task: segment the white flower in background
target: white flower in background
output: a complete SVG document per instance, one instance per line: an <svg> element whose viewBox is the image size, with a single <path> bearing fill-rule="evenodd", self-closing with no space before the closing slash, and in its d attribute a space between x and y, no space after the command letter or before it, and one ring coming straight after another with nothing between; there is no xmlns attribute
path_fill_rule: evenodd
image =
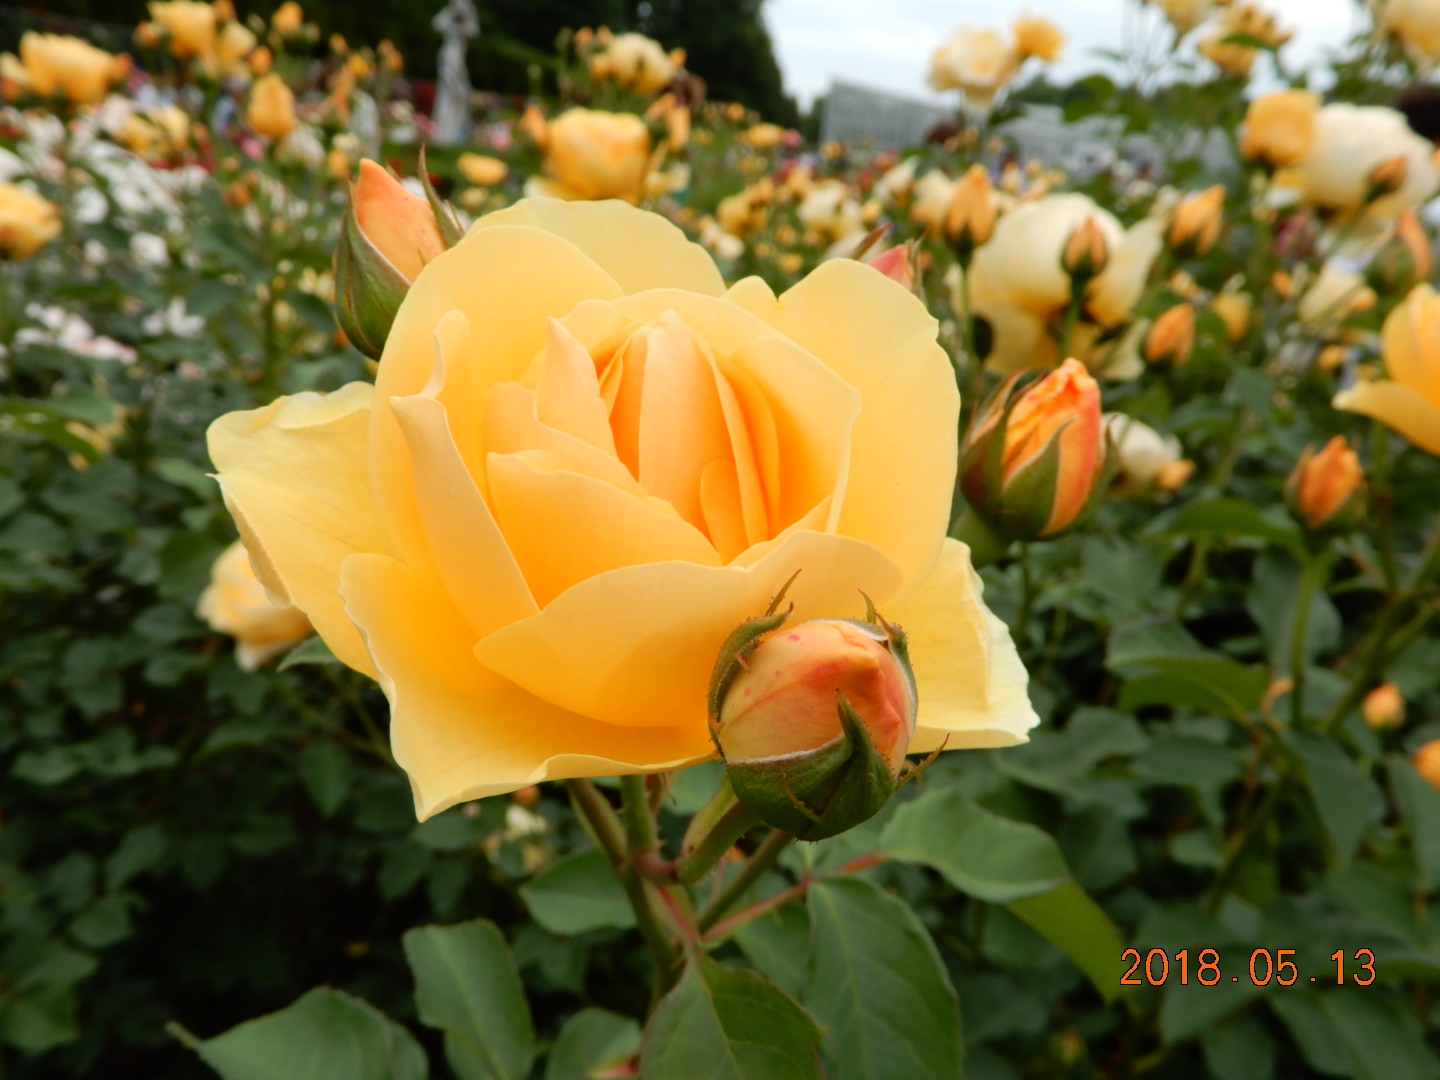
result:
<svg viewBox="0 0 1440 1080"><path fill-rule="evenodd" d="M1184 459L1180 441L1173 435L1163 436L1146 424L1125 414L1109 413L1104 416L1105 428L1114 446L1116 469L1114 489L1119 495L1137 494L1154 489L1172 491L1183 485L1193 470L1193 463Z"/></svg>
<svg viewBox="0 0 1440 1080"><path fill-rule="evenodd" d="M170 335L187 339L197 338L205 326L205 321L201 316L188 315L183 297L174 297L164 309L146 316L142 323L143 332L150 336Z"/></svg>
<svg viewBox="0 0 1440 1080"><path fill-rule="evenodd" d="M169 264L169 255L168 246L163 238L152 233L141 232L132 235L129 244L132 257L141 265L155 267L163 266Z"/></svg>
<svg viewBox="0 0 1440 1080"><path fill-rule="evenodd" d="M714 219L706 222L700 233L700 242L720 259L731 261L740 258L745 252L744 240L725 231Z"/></svg>
<svg viewBox="0 0 1440 1080"><path fill-rule="evenodd" d="M108 337L96 334L92 326L80 316L59 307L30 303L25 309L25 315L39 325L22 327L15 335L15 346L40 345L56 348L89 359L120 362L127 365L134 362L137 355L135 350Z"/></svg>

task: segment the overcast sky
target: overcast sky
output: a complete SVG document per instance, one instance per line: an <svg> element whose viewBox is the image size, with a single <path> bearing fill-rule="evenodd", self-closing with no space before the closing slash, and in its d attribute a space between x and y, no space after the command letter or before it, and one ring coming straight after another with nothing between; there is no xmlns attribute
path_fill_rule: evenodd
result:
<svg viewBox="0 0 1440 1080"><path fill-rule="evenodd" d="M764 9L788 90L806 104L825 90L834 76L923 99L937 98L924 82L931 52L956 27L963 24L1004 28L1021 10L1049 17L1065 32L1068 41L1054 74L1063 79L1093 71L1105 63L1094 56L1094 49L1120 49L1128 7L1133 18L1133 0L883 0L768 0ZM1283 54L1291 68L1316 61L1325 47L1338 45L1359 26L1355 0L1262 0L1295 35ZM1158 12L1146 10L1145 18L1158 19Z"/></svg>

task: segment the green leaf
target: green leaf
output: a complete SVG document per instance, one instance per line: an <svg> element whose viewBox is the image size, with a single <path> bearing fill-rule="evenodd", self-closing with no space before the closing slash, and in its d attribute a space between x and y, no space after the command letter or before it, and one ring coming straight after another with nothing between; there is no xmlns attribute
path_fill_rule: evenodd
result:
<svg viewBox="0 0 1440 1080"><path fill-rule="evenodd" d="M316 635L308 638L287 652L277 665L276 671L283 671L294 666L308 664L340 663L321 636Z"/></svg>
<svg viewBox="0 0 1440 1080"><path fill-rule="evenodd" d="M1396 803L1409 828L1422 890L1427 893L1440 889L1440 792L1417 773L1410 761L1401 755L1395 754L1387 757L1387 765Z"/></svg>
<svg viewBox="0 0 1440 1080"><path fill-rule="evenodd" d="M314 988L286 1009L239 1025L211 1039L199 1041L179 1031L180 1037L225 1080L424 1080L428 1072L425 1054L408 1031L366 1002L331 988Z"/></svg>
<svg viewBox="0 0 1440 1080"><path fill-rule="evenodd" d="M634 913L604 854L594 849L565 857L550 865L519 890L521 895L537 923L553 934L568 935L604 928L628 928L635 925Z"/></svg>
<svg viewBox="0 0 1440 1080"><path fill-rule="evenodd" d="M484 919L454 925L416 928L404 934L403 946L417 985L416 1006L422 1023L444 1031L447 1062L463 1080L523 1080L528 1074L535 1050L531 1016L511 954L498 928Z"/></svg>
<svg viewBox="0 0 1440 1080"><path fill-rule="evenodd" d="M350 789L354 771L350 756L340 745L327 741L317 741L306 747L300 755L299 772L308 792L323 816L330 817L339 809Z"/></svg>
<svg viewBox="0 0 1440 1080"><path fill-rule="evenodd" d="M162 458L153 464L153 473L170 483L186 489L203 501L212 502L219 493L218 483L203 469L191 462L182 458Z"/></svg>
<svg viewBox="0 0 1440 1080"><path fill-rule="evenodd" d="M645 1029L639 1075L649 1080L822 1080L817 1051L822 1033L805 1011L771 982L754 971L726 969L700 953L690 953L680 982L662 999Z"/></svg>
<svg viewBox="0 0 1440 1080"><path fill-rule="evenodd" d="M1316 994L1307 992L1274 997L1269 1004L1284 1021L1307 1063L1326 1075L1354 1077L1358 1080L1431 1080L1440 1075L1440 1064L1426 1046L1425 1033L1406 1002L1375 988L1349 988Z"/></svg>
<svg viewBox="0 0 1440 1080"><path fill-rule="evenodd" d="M1276 1053L1274 1043L1263 1025L1251 1015L1247 1013L1208 1028L1202 1037L1202 1047L1209 1074L1217 1080L1270 1080L1275 1075Z"/></svg>
<svg viewBox="0 0 1440 1080"><path fill-rule="evenodd" d="M1237 717L1246 716L1259 705L1269 685L1269 677L1265 671L1224 657L1155 657L1136 662L1153 673L1130 678L1122 690L1118 704L1122 709L1133 710L1148 705L1190 706Z"/></svg>
<svg viewBox="0 0 1440 1080"><path fill-rule="evenodd" d="M733 939L750 963L787 993L798 997L803 989L810 937L810 920L803 906L794 904L784 904L746 922L735 934Z"/></svg>
<svg viewBox="0 0 1440 1080"><path fill-rule="evenodd" d="M6 951L0 966L4 979L4 992L0 996L0 1040L28 1053L39 1053L75 1041L79 1036L75 988L98 969L99 963L93 956L51 941L27 941L23 938Z"/></svg>
<svg viewBox="0 0 1440 1080"><path fill-rule="evenodd" d="M1292 640L1300 603L1303 570L1294 557L1268 550L1257 560L1246 602L1247 611L1264 632L1271 664L1287 672L1291 668ZM1340 617L1324 591L1312 583L1310 605L1305 630L1304 652L1307 659L1324 650L1333 649L1339 642L1341 627Z"/></svg>
<svg viewBox="0 0 1440 1080"><path fill-rule="evenodd" d="M1378 787L1334 741L1312 732L1299 731L1290 733L1289 741L1304 763L1305 779L1316 811L1327 835L1335 859L1343 866L1353 857L1370 827L1381 818L1385 810L1385 801Z"/></svg>
<svg viewBox="0 0 1440 1080"><path fill-rule="evenodd" d="M891 858L922 863L938 871L951 885L979 899L1008 904L1011 911L1048 939L1085 972L1108 1002L1120 993L1122 938L1110 919L1072 879L1057 842L1039 828L997 816L953 790L932 789L896 811L881 836L880 850Z"/></svg>
<svg viewBox="0 0 1440 1080"><path fill-rule="evenodd" d="M837 877L816 882L807 893L812 933L808 977L803 1001L826 1032L822 1050L827 1066L826 1076L835 1080L952 1080L961 1075L963 1055L958 997L930 935L909 906L865 879Z"/></svg>
<svg viewBox="0 0 1440 1080"><path fill-rule="evenodd" d="M615 1068L632 1059L640 1050L642 1035L640 1025L632 1019L603 1009L587 1007L570 1017L561 1029L546 1062L544 1080L587 1080L599 1070Z"/></svg>
<svg viewBox="0 0 1440 1080"><path fill-rule="evenodd" d="M1292 524L1276 524L1266 519L1254 504L1240 499L1220 498L1189 504L1169 519L1159 531L1163 534L1182 535L1193 539L1252 538L1296 550L1302 550L1303 542L1299 529Z"/></svg>
<svg viewBox="0 0 1440 1080"><path fill-rule="evenodd" d="M976 898L1001 904L1054 889L1071 877L1056 842L1039 828L997 816L953 790L933 788L897 809L881 836L880 849L891 858L922 863L938 871L951 885Z"/></svg>

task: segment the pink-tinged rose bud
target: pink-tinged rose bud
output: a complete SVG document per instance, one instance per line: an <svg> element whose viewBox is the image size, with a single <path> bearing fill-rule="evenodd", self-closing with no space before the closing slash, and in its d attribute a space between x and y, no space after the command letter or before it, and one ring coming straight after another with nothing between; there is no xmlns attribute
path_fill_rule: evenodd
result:
<svg viewBox="0 0 1440 1080"><path fill-rule="evenodd" d="M1357 456L1342 436L1335 436L1317 454L1313 446L1307 448L1287 481L1286 500L1293 516L1309 530L1332 532L1347 531L1357 525L1365 512L1366 497L1364 473Z"/></svg>
<svg viewBox="0 0 1440 1080"><path fill-rule="evenodd" d="M1021 372L1008 378L977 410L960 450L960 481L964 495L977 514L1000 535L1011 540L1032 540L1053 537L1078 523L1103 485L1107 457L1098 385L1080 362L1072 358L1044 377L1025 382L1034 372Z"/></svg>
<svg viewBox="0 0 1440 1080"><path fill-rule="evenodd" d="M436 196L426 177L422 155L420 172L426 197L415 196L382 167L367 159L361 161L358 182L354 185L334 262L337 320L354 345L369 358L378 359L401 302L425 265L457 241L463 232L451 209Z"/></svg>
<svg viewBox="0 0 1440 1080"><path fill-rule="evenodd" d="M748 620L725 644L712 680L710 707L712 734L722 754L736 796L765 822L808 840L822 839L853 827L876 813L896 790L916 721L917 699L904 633L870 610L867 620L817 620L786 627L784 614Z"/></svg>
<svg viewBox="0 0 1440 1080"><path fill-rule="evenodd" d="M1399 725L1403 721L1405 708L1403 698L1395 683L1387 682L1371 690L1362 701L1361 709L1363 718L1368 726L1377 730Z"/></svg>
<svg viewBox="0 0 1440 1080"><path fill-rule="evenodd" d="M896 246L865 260L866 264L874 268L914 292L917 280L915 270L916 248L911 240L903 245Z"/></svg>

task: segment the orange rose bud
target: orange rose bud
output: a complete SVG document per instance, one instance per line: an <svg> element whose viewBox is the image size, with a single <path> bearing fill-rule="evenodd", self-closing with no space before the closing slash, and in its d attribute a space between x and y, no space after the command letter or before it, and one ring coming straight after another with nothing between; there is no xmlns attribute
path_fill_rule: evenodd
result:
<svg viewBox="0 0 1440 1080"><path fill-rule="evenodd" d="M1413 766L1420 775L1433 786L1440 790L1440 739L1434 739L1423 744L1415 753L1412 759Z"/></svg>
<svg viewBox="0 0 1440 1080"><path fill-rule="evenodd" d="M1061 266L1072 279L1072 294L1083 295L1083 285L1101 273L1105 268L1109 260L1108 244L1104 234L1093 217L1088 217L1071 232L1062 250Z"/></svg>
<svg viewBox="0 0 1440 1080"><path fill-rule="evenodd" d="M292 92L279 74L271 73L258 79L252 88L250 102L246 114L246 123L256 134L279 140L289 134L296 127L295 99Z"/></svg>
<svg viewBox="0 0 1440 1080"><path fill-rule="evenodd" d="M1082 363L1072 358L1044 377L1025 382L1031 371L1010 376L976 411L960 449L960 482L964 495L977 514L1001 536L1013 540L1032 540L1053 537L1078 524L1103 485L1107 455L1101 417L1099 387Z"/></svg>
<svg viewBox="0 0 1440 1080"><path fill-rule="evenodd" d="M1179 366L1187 361L1193 348L1195 333L1194 308L1188 304L1182 303L1174 306L1155 319L1144 341L1143 355L1148 364Z"/></svg>
<svg viewBox="0 0 1440 1080"><path fill-rule="evenodd" d="M525 109L518 123L519 129L542 150L548 145L548 124L543 113L537 105L531 103Z"/></svg>
<svg viewBox="0 0 1440 1080"><path fill-rule="evenodd" d="M303 28L304 18L300 5L293 0L287 0L274 13L271 20L271 27L276 33L286 37L294 35Z"/></svg>
<svg viewBox="0 0 1440 1080"><path fill-rule="evenodd" d="M1214 245L1220 233L1225 192L1223 185L1215 185L1205 191L1189 195L1177 206L1171 220L1166 239L1172 250L1184 257L1204 255Z"/></svg>
<svg viewBox="0 0 1440 1080"><path fill-rule="evenodd" d="M866 620L818 620L785 627L786 613L749 620L730 636L717 662L710 693L711 729L737 797L766 823L811 841L841 833L874 815L896 790L916 721L917 696L904 633L869 608Z"/></svg>
<svg viewBox="0 0 1440 1080"><path fill-rule="evenodd" d="M996 220L995 198L986 168L978 164L972 166L954 186L945 218L945 234L960 254L962 261L966 261L975 248L987 242L993 233Z"/></svg>
<svg viewBox="0 0 1440 1080"><path fill-rule="evenodd" d="M380 355L396 312L410 287L425 265L457 241L462 232L452 210L438 199L425 179L423 155L420 170L426 198L414 195L381 166L368 159L362 160L334 261L338 321L358 350L375 360Z"/></svg>
<svg viewBox="0 0 1440 1080"><path fill-rule="evenodd" d="M1367 725L1376 730L1399 725L1404 719L1404 701L1395 683L1387 682L1371 690L1364 698L1361 705L1362 715Z"/></svg>
<svg viewBox="0 0 1440 1080"><path fill-rule="evenodd" d="M1353 528L1365 512L1365 483L1363 471L1357 456L1342 436L1335 436L1317 454L1312 446L1306 449L1286 483L1286 500L1293 516L1311 531L1338 532Z"/></svg>

